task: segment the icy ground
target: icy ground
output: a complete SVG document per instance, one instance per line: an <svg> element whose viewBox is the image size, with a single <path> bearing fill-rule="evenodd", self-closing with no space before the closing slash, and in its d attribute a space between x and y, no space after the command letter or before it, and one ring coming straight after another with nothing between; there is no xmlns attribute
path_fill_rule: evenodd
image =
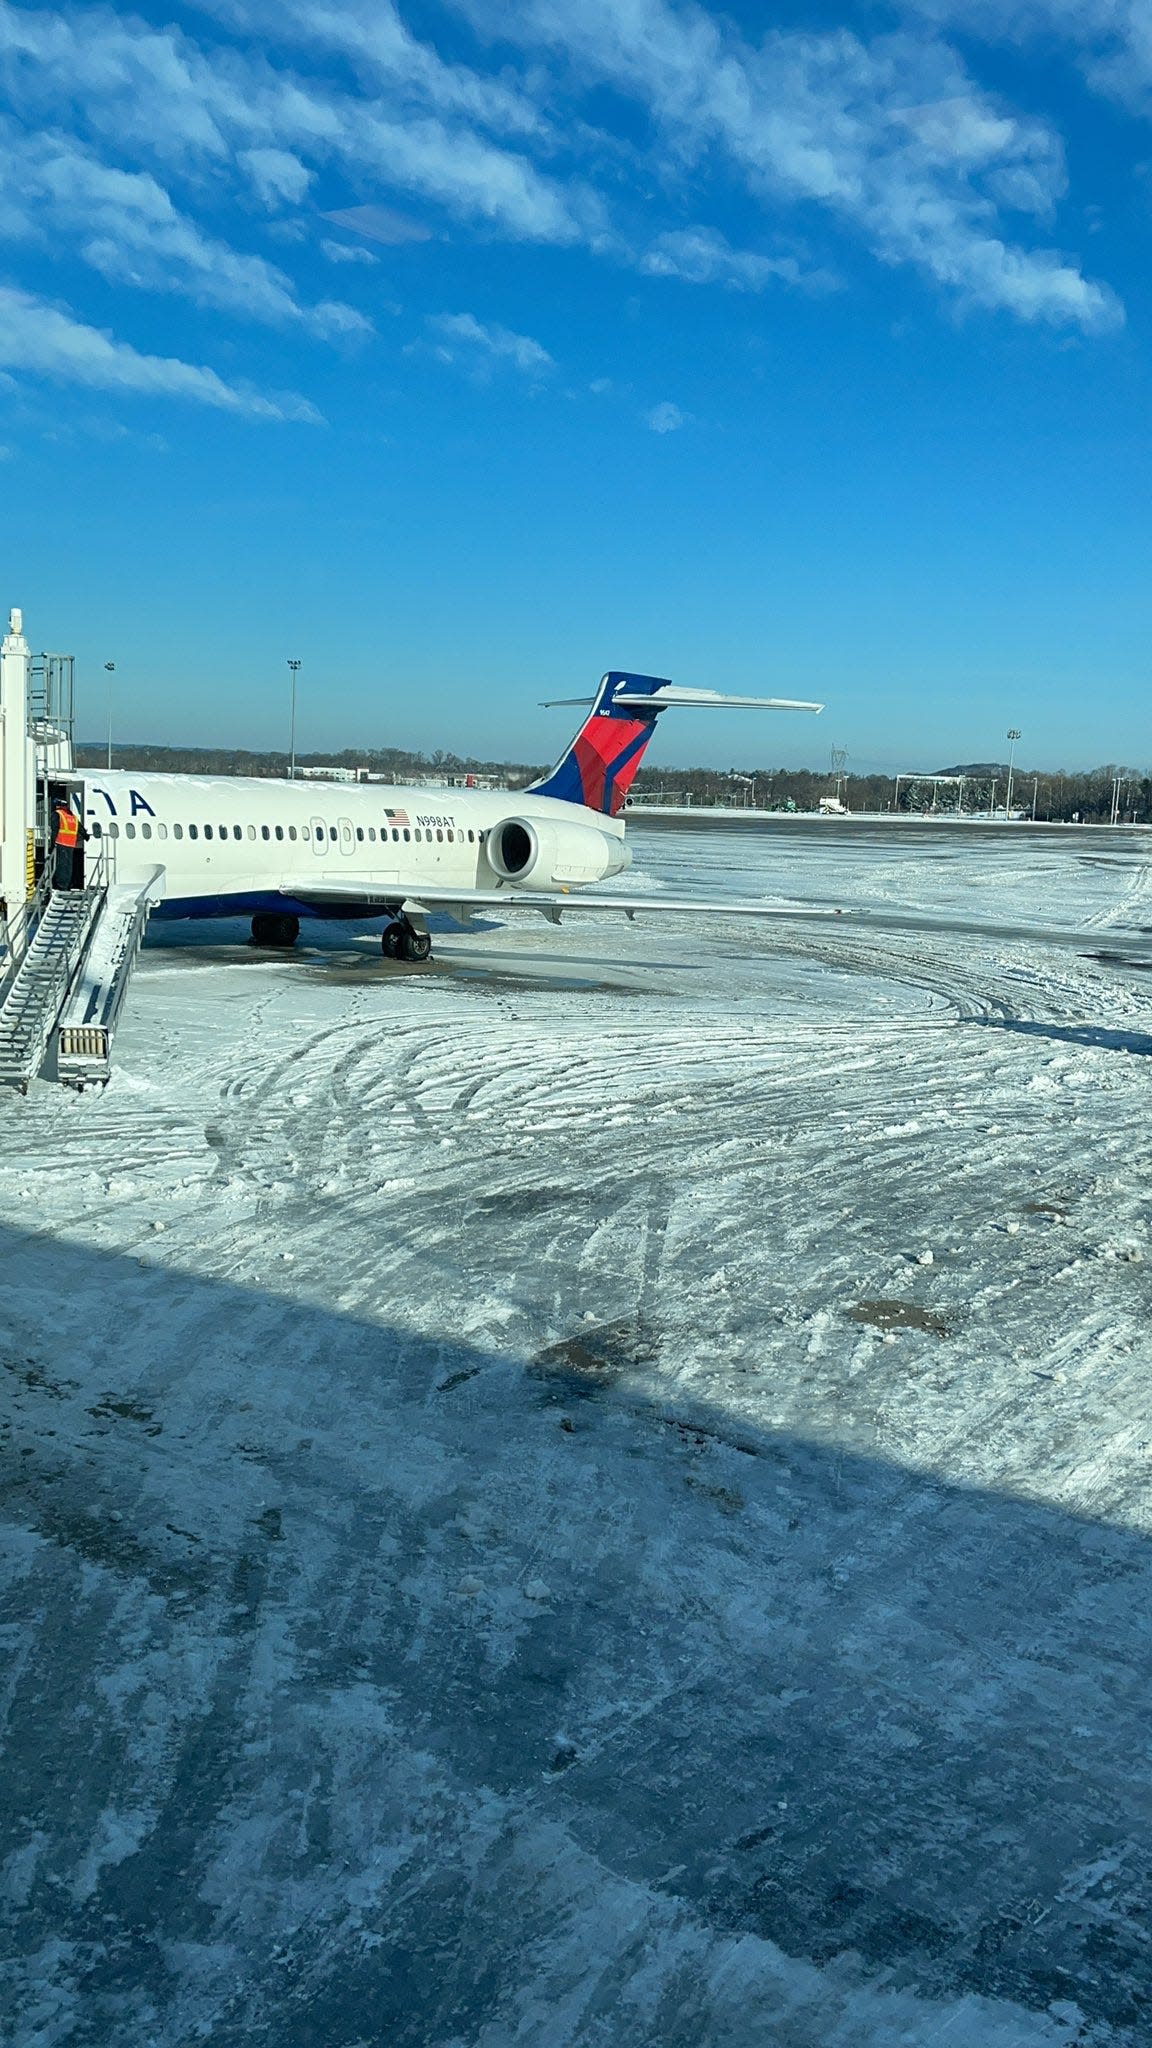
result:
<svg viewBox="0 0 1152 2048"><path fill-rule="evenodd" d="M635 830L637 886L919 907L1037 925L1034 940L725 925L701 919L531 922L441 938L430 969L381 964L374 939L328 926L292 960L254 954L236 928L156 928L133 987L107 1094L0 1100L0 1379L4 1392L0 2036L12 2048L701 2048L1144 2048L1152 2036L1150 1119L1152 975L1108 956L1110 930L1152 922L1152 844L1141 835L857 831L835 823L755 834ZM1083 950L1046 943L1041 925L1084 927Z"/></svg>

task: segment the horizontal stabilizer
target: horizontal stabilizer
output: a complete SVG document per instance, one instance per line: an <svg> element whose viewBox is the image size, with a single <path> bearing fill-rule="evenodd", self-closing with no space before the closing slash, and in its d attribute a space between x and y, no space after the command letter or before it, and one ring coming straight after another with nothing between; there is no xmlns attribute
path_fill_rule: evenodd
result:
<svg viewBox="0 0 1152 2048"><path fill-rule="evenodd" d="M668 684L646 695L632 694L625 689L617 692L613 701L616 707L653 711L664 708L726 708L772 709L821 713L825 705L816 702L775 698L757 698L675 686Z"/></svg>

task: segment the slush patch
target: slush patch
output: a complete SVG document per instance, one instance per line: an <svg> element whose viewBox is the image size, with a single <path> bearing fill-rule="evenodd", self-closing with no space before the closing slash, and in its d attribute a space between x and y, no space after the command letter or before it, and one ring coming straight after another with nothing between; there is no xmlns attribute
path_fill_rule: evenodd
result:
<svg viewBox="0 0 1152 2048"><path fill-rule="evenodd" d="M480 1213L486 1215L529 1216L547 1211L558 1206L571 1206L578 1200L589 1200L590 1196L560 1183L490 1192L478 1198L475 1205Z"/></svg>
<svg viewBox="0 0 1152 2048"><path fill-rule="evenodd" d="M162 1424L154 1420L154 1410L128 1398L116 1399L109 1393L97 1404L89 1408L88 1413L97 1420L119 1419L136 1423L143 1426L147 1435L154 1436L162 1434Z"/></svg>
<svg viewBox="0 0 1152 2048"><path fill-rule="evenodd" d="M851 1319L885 1331L905 1328L928 1332L943 1337L951 1335L952 1323L938 1312L926 1309L914 1302L894 1299L861 1300L848 1311Z"/></svg>
<svg viewBox="0 0 1152 2048"><path fill-rule="evenodd" d="M436 1391L440 1393L448 1392L478 1376L481 1368L477 1366L457 1371L452 1374L444 1381L437 1384Z"/></svg>
<svg viewBox="0 0 1152 2048"><path fill-rule="evenodd" d="M629 1322L590 1328L544 1349L529 1364L528 1373L554 1387L556 1394L585 1398L612 1386L624 1376L650 1363L657 1356L658 1344L643 1324Z"/></svg>

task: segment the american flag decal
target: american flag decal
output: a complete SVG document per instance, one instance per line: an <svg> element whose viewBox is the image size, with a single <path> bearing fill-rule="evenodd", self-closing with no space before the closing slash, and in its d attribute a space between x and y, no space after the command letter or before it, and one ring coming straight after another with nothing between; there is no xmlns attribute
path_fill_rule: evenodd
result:
<svg viewBox="0 0 1152 2048"><path fill-rule="evenodd" d="M405 809L390 809L386 808L385 813L391 825L399 827L408 827L410 823L409 816Z"/></svg>

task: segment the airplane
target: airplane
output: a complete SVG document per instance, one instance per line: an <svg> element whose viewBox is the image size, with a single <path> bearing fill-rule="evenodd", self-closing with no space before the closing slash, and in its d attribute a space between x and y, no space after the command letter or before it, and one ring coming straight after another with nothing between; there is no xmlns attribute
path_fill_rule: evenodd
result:
<svg viewBox="0 0 1152 2048"><path fill-rule="evenodd" d="M676 687L666 678L610 670L591 699L552 700L590 706L589 714L552 771L522 791L484 791L88 769L72 779L90 846L107 848L109 873L116 884L146 886L161 867L155 918L190 919L248 916L255 945L288 949L296 944L302 918L385 919L380 946L386 959L423 962L431 953L428 915L444 911L465 926L477 910L532 908L558 923L564 910L576 907L619 912L713 911L718 914L789 915L779 907L584 893L624 872L632 858L625 840L625 802L660 715L672 707L822 711L821 704L785 699L758 699Z"/></svg>

